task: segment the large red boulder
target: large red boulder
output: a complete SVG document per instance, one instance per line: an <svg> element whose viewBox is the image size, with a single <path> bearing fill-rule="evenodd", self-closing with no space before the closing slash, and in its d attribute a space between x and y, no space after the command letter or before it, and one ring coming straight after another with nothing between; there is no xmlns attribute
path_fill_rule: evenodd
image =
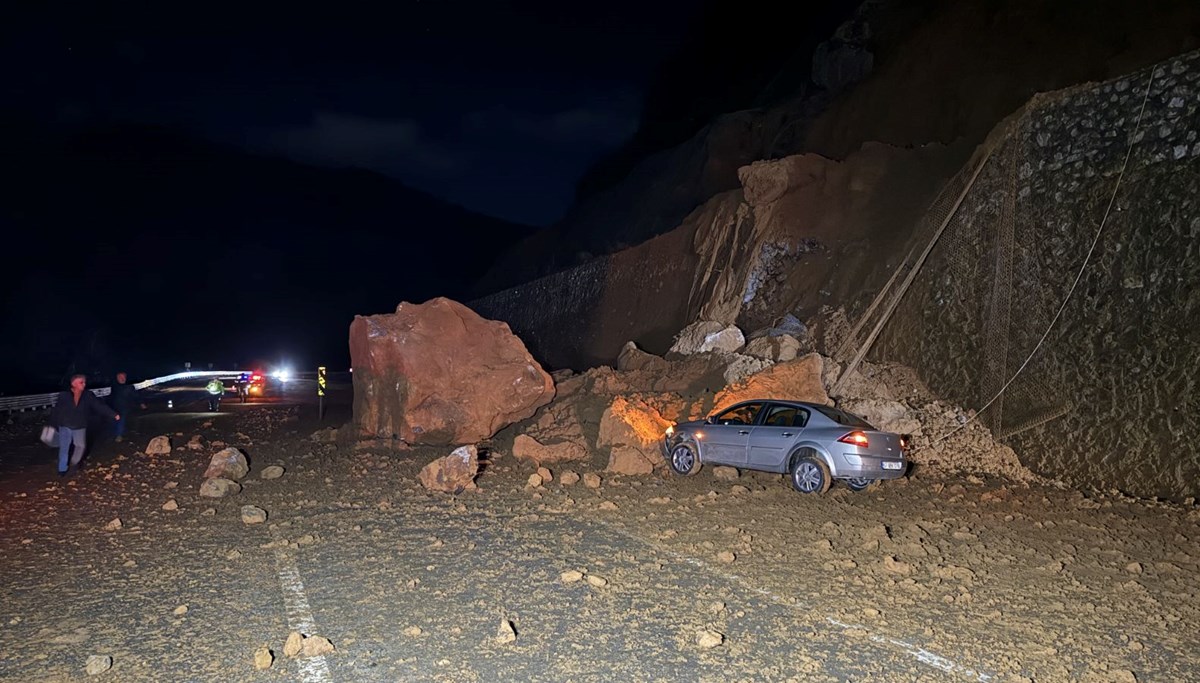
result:
<svg viewBox="0 0 1200 683"><path fill-rule="evenodd" d="M354 392L354 419L361 437L398 438L407 443L438 445L470 444L488 438L507 425L529 417L554 398L554 383L504 322L486 320L462 304L445 298L435 298L423 304L401 303L394 314L354 317L349 336Z"/></svg>

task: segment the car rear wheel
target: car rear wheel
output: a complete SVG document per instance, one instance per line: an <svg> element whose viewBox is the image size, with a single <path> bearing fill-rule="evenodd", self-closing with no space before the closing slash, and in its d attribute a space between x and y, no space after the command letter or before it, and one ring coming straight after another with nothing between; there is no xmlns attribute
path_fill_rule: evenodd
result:
<svg viewBox="0 0 1200 683"><path fill-rule="evenodd" d="M871 487L878 482L878 480L859 477L851 478L845 480L847 487L854 491L859 492L863 491Z"/></svg>
<svg viewBox="0 0 1200 683"><path fill-rule="evenodd" d="M679 475L688 476L695 474L700 468L700 464L695 455L695 451L687 444L678 444L671 451L669 462L671 469Z"/></svg>
<svg viewBox="0 0 1200 683"><path fill-rule="evenodd" d="M831 476L828 466L819 458L812 456L805 456L795 459L790 471L792 487L797 491L807 494L824 494L831 486Z"/></svg>

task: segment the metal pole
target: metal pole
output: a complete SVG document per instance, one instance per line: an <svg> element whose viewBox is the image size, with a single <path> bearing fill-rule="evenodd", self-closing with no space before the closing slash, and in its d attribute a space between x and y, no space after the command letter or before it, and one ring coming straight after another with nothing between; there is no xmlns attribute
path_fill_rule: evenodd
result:
<svg viewBox="0 0 1200 683"><path fill-rule="evenodd" d="M324 401L326 386L326 368L322 366L318 368L317 375L318 396L319 400L318 411L318 419L323 421L324 407Z"/></svg>

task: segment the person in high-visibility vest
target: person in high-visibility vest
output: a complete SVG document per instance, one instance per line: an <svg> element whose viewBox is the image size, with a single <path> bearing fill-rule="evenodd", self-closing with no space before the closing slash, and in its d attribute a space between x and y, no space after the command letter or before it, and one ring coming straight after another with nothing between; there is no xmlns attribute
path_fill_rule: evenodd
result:
<svg viewBox="0 0 1200 683"><path fill-rule="evenodd" d="M207 384L206 389L209 395L208 402L208 411L215 412L219 410L220 401L225 391L225 386L222 380L214 377Z"/></svg>

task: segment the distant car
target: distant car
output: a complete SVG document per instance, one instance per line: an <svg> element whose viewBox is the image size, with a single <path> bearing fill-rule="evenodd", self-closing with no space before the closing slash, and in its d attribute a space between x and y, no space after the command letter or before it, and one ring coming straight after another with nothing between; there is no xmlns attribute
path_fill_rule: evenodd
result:
<svg viewBox="0 0 1200 683"><path fill-rule="evenodd" d="M268 394L267 377L263 372L243 372L234 383L236 389L243 402L249 397L264 397Z"/></svg>
<svg viewBox="0 0 1200 683"><path fill-rule="evenodd" d="M812 403L763 399L739 403L701 421L685 422L668 429L663 441L664 453L672 470L679 475L694 475L703 464L726 465L742 469L788 473L794 490L804 493L825 493L835 479L843 481L853 490L860 491L879 481L899 478L906 473L908 440L905 436L878 430L858 416L833 407Z"/></svg>

